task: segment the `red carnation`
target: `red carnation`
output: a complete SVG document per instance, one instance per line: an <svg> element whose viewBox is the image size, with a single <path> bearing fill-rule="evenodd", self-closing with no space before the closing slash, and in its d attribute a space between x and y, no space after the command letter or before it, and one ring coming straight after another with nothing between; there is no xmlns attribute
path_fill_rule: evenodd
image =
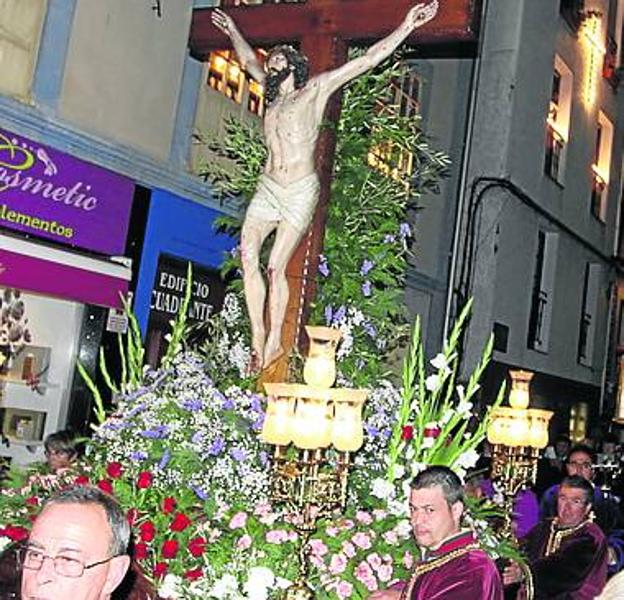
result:
<svg viewBox="0 0 624 600"><path fill-rule="evenodd" d="M13 526L9 525L3 530L1 530L5 536L16 542L20 542L27 539L29 535L29 531L25 528L21 526Z"/></svg>
<svg viewBox="0 0 624 600"><path fill-rule="evenodd" d="M107 465L106 471L109 477L113 479L118 479L122 477L123 471L123 467L121 463L117 462L112 462Z"/></svg>
<svg viewBox="0 0 624 600"><path fill-rule="evenodd" d="M155 528L154 524L150 521L146 521L139 526L140 538L143 542L149 542L153 540L155 535Z"/></svg>
<svg viewBox="0 0 624 600"><path fill-rule="evenodd" d="M191 523L191 521L185 514L181 513L177 513L174 518L170 526L171 531L178 532L184 531Z"/></svg>
<svg viewBox="0 0 624 600"><path fill-rule="evenodd" d="M204 537L195 537L189 541L188 546L189 551L193 557L199 557L205 552L207 541Z"/></svg>
<svg viewBox="0 0 624 600"><path fill-rule="evenodd" d="M38 506L39 505L39 501L38 497L34 496L33 496L26 498L25 503L28 505L34 506Z"/></svg>
<svg viewBox="0 0 624 600"><path fill-rule="evenodd" d="M159 562L154 565L153 572L154 577L163 577L166 573L168 569L168 567L166 563L162 562Z"/></svg>
<svg viewBox="0 0 624 600"><path fill-rule="evenodd" d="M175 540L168 540L163 543L161 552L164 558L171 559L175 558L178 552L179 548L179 543Z"/></svg>
<svg viewBox="0 0 624 600"><path fill-rule="evenodd" d="M151 487L152 483L153 477L152 473L148 471L143 471L138 475L137 482L137 487L140 489L145 489Z"/></svg>
<svg viewBox="0 0 624 600"><path fill-rule="evenodd" d="M175 509L177 504L175 499L172 497L166 497L163 501L163 507L162 509L163 513L167 514L172 513Z"/></svg>
<svg viewBox="0 0 624 600"><path fill-rule="evenodd" d="M134 558L137 560L145 560L148 556L148 545L142 542L140 542L135 544L134 549Z"/></svg>
<svg viewBox="0 0 624 600"><path fill-rule="evenodd" d="M186 579L191 581L196 580L202 577L203 576L203 572L201 568L197 568L195 569L189 570L183 575Z"/></svg>
<svg viewBox="0 0 624 600"><path fill-rule="evenodd" d="M413 437L413 426L409 425L405 425L407 426L403 426L402 430L401 439L408 441L412 439Z"/></svg>
<svg viewBox="0 0 624 600"><path fill-rule="evenodd" d="M135 522L138 517L138 510L135 508L130 508L127 512L126 517L128 522L130 526L133 526Z"/></svg>
<svg viewBox="0 0 624 600"><path fill-rule="evenodd" d="M113 495L113 488L112 483L111 481L107 479L102 479L104 480L100 480L97 484L97 487L103 491L111 495Z"/></svg>
<svg viewBox="0 0 624 600"><path fill-rule="evenodd" d="M88 485L89 483L89 479L88 477L84 475L79 475L81 476L76 477L74 481L75 485Z"/></svg>

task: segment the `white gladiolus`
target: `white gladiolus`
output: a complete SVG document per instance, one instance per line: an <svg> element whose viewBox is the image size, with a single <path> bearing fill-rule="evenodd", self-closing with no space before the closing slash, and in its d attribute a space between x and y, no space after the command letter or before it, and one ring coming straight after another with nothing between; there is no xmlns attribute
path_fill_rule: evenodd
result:
<svg viewBox="0 0 624 600"><path fill-rule="evenodd" d="M182 581L181 577L173 574L167 574L164 578L162 583L158 590L159 596L170 599L182 598Z"/></svg>

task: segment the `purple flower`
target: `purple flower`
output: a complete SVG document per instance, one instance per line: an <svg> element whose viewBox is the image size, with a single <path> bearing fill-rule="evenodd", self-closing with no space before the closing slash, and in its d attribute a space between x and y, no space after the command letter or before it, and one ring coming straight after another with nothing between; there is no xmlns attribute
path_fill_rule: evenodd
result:
<svg viewBox="0 0 624 600"><path fill-rule="evenodd" d="M147 392L147 388L145 387L139 387L139 388L125 395L125 399L128 401L132 401L139 397Z"/></svg>
<svg viewBox="0 0 624 600"><path fill-rule="evenodd" d="M216 438L213 442L208 451L208 454L212 456L217 456L223 452L225 445L225 440L222 438Z"/></svg>
<svg viewBox="0 0 624 600"><path fill-rule="evenodd" d="M204 408L202 399L193 399L191 400L186 400L182 403L182 407L187 410L191 412L196 412L201 410Z"/></svg>
<svg viewBox="0 0 624 600"><path fill-rule="evenodd" d="M247 456L244 450L239 448L234 448L230 453L231 457L236 461L238 462L242 462L246 460Z"/></svg>
<svg viewBox="0 0 624 600"><path fill-rule="evenodd" d="M158 464L158 469L162 470L165 469L171 458L171 452L167 449L166 448Z"/></svg>
<svg viewBox="0 0 624 600"><path fill-rule="evenodd" d="M234 410L235 406L235 404L233 400L229 398L225 398L221 406L222 410Z"/></svg>
<svg viewBox="0 0 624 600"><path fill-rule="evenodd" d="M361 288L362 294L366 297L370 297L372 294L372 288L371 283L368 279L362 284Z"/></svg>
<svg viewBox="0 0 624 600"><path fill-rule="evenodd" d="M344 320L344 319L346 315L346 307L342 304L334 313L332 321L335 323L339 323Z"/></svg>
<svg viewBox="0 0 624 600"><path fill-rule="evenodd" d="M141 451L133 451L129 456L130 460L138 462L141 461L145 460L149 457L148 456L147 452Z"/></svg>
<svg viewBox="0 0 624 600"><path fill-rule="evenodd" d="M266 467L267 466L269 462L269 458L268 453L264 451L260 451L259 454L259 458L261 465Z"/></svg>
<svg viewBox="0 0 624 600"><path fill-rule="evenodd" d="M253 431L259 431L262 429L264 421L264 415L260 415L252 424L251 427Z"/></svg>
<svg viewBox="0 0 624 600"><path fill-rule="evenodd" d="M103 428L113 431L119 431L130 427L131 426L127 423L122 421L109 421L103 425Z"/></svg>
<svg viewBox="0 0 624 600"><path fill-rule="evenodd" d="M373 261L367 259L363 261L360 271L361 276L366 277L370 271L371 271L375 264Z"/></svg>
<svg viewBox="0 0 624 600"><path fill-rule="evenodd" d="M325 307L324 312L325 321L327 326L331 325L333 313L333 309L331 305L329 305Z"/></svg>
<svg viewBox="0 0 624 600"><path fill-rule="evenodd" d="M191 438L191 442L194 444L199 444L203 441L204 435L205 434L201 431L196 431Z"/></svg>
<svg viewBox="0 0 624 600"><path fill-rule="evenodd" d="M142 402L133 408L128 412L126 416L128 417L132 417L141 412L145 410L147 406L146 404Z"/></svg>
<svg viewBox="0 0 624 600"><path fill-rule="evenodd" d="M412 236L412 231L410 225L404 222L400 224L399 232L399 236L403 239L407 238Z"/></svg>
<svg viewBox="0 0 624 600"><path fill-rule="evenodd" d="M252 411L262 413L264 412L261 399L258 395L257 395L252 396L252 397L250 406Z"/></svg>
<svg viewBox="0 0 624 600"><path fill-rule="evenodd" d="M197 486L190 485L189 488L190 489L195 493L200 500L205 501L208 499L208 494L201 488Z"/></svg>
<svg viewBox="0 0 624 600"><path fill-rule="evenodd" d="M369 425L365 423L363 427L366 432L369 436L374 438L378 436L380 432L379 429L373 426Z"/></svg>
<svg viewBox="0 0 624 600"><path fill-rule="evenodd" d="M320 274L324 277L328 277L330 273L330 270L328 264L327 259L324 255L320 255L319 260L318 270Z"/></svg>
<svg viewBox="0 0 624 600"><path fill-rule="evenodd" d="M373 324L367 321L362 326L365 332L373 339L377 338L377 333L376 329Z"/></svg>
<svg viewBox="0 0 624 600"><path fill-rule="evenodd" d="M395 242L396 241L396 237L395 236L391 234L387 234L384 238L383 242L387 244L391 244Z"/></svg>
<svg viewBox="0 0 624 600"><path fill-rule="evenodd" d="M164 425L158 425L151 429L145 430L140 432L140 435L146 438L151 439L161 439L166 438L169 434L169 427Z"/></svg>

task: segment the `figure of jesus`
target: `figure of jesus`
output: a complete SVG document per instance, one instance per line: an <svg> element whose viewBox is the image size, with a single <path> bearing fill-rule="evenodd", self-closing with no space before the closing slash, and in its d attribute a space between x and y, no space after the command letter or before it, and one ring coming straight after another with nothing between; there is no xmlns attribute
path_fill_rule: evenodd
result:
<svg viewBox="0 0 624 600"><path fill-rule="evenodd" d="M308 60L291 46L278 46L269 52L263 65L230 16L217 8L211 15L215 26L229 37L243 69L264 87L266 110L263 127L268 156L254 196L247 209L241 235L241 254L245 296L252 329L252 355L250 370L255 372L269 365L282 355L281 335L289 294L286 272L286 266L311 223L319 196L319 180L315 167L314 154L326 106L331 95L351 80L380 64L416 29L434 18L438 10L438 0L427 3L419 3L409 10L404 20L392 33L369 48L366 53L337 68L308 78ZM260 267L260 251L265 240L275 230L275 237L267 267L269 291L269 311L270 327L267 335L264 319L266 296L266 286Z"/></svg>

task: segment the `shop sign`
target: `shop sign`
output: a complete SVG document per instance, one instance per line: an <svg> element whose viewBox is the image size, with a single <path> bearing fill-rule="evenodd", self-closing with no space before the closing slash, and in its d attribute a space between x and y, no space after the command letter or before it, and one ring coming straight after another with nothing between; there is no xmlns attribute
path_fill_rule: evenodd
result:
<svg viewBox="0 0 624 600"><path fill-rule="evenodd" d="M186 290L187 270L188 262L166 254L160 253L157 270L151 295L150 314L148 329L163 329L168 327L171 320L175 318L182 304ZM221 308L225 292L225 284L222 280L218 270L192 262L192 280L191 297L187 317L192 322L199 323L207 321L210 315Z"/></svg>
<svg viewBox="0 0 624 600"><path fill-rule="evenodd" d="M97 166L10 132L0 130L0 226L112 256L124 254L129 219L134 190L134 183L129 179Z"/></svg>

